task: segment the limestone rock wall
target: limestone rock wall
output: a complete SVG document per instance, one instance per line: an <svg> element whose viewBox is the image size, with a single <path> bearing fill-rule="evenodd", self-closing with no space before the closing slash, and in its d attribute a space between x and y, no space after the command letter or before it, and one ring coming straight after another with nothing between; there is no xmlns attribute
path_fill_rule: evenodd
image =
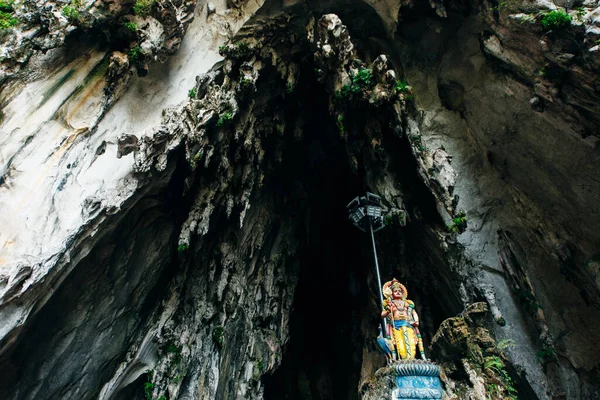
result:
<svg viewBox="0 0 600 400"><path fill-rule="evenodd" d="M76 5L81 17L67 18L63 3L47 2L34 11L30 2L14 3L21 23L2 34L0 156L0 364L3 398L262 398L264 377L278 370L290 337L289 320L303 254L310 245L311 211L319 202L301 169L310 168L298 151L311 152L306 128L334 131L351 179L382 196L399 233L381 237L383 273L403 276L418 287L416 302L431 321L450 316L471 302L487 300L494 318L493 335L519 344L506 349L506 360L516 367L510 373L532 398L589 398L597 392L598 248L598 86L598 4L588 1L570 10L573 23L559 30L542 26L543 15L557 6L547 2L306 2L151 2L149 13L132 12L134 4L97 2ZM362 362L362 386L378 366L366 341ZM360 338L370 337L371 311L378 309L374 299L366 310ZM478 378L457 374L445 381L450 388ZM98 45L91 43L103 32L115 33ZM136 23L135 32L123 32L124 23ZM483 384L472 393L492 390Z"/></svg>

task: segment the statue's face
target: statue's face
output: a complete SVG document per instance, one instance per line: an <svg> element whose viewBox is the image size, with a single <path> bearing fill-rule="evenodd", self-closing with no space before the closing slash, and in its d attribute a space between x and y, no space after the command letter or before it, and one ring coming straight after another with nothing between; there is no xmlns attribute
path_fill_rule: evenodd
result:
<svg viewBox="0 0 600 400"><path fill-rule="evenodd" d="M403 292L402 291L400 288L394 288L392 294L394 299L401 299L402 297Z"/></svg>

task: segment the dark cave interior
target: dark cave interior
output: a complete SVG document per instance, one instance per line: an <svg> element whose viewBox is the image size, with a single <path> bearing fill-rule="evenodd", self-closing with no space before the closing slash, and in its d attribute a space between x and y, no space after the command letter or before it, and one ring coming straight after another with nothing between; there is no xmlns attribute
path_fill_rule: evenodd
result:
<svg viewBox="0 0 600 400"><path fill-rule="evenodd" d="M370 237L353 226L348 219L345 206L353 198L370 190L365 180L368 174L384 174L386 171L359 168L357 172L351 170L346 146L328 110L327 96L318 82L310 79L299 85L297 104L287 106L291 113L301 114L306 124L303 128L304 140L289 147L279 179L286 180L294 179L308 195L308 236L292 310L290 325L291 339L284 353L281 367L271 375L264 376L265 399L358 399L364 351L377 354L376 338L378 331L378 295ZM459 297L438 243L427 228L439 223L433 199L416 174L417 169L407 141L389 132L384 132L385 150L401 155L388 167L398 171L407 192L405 201L411 222L406 226L390 226L376 234L382 281L396 277L407 285L410 299L414 300L422 320L424 341L427 346L440 322L461 312ZM370 121L363 111L348 117L350 129L348 141L354 146L365 146L360 132ZM381 355L381 367L386 362Z"/></svg>

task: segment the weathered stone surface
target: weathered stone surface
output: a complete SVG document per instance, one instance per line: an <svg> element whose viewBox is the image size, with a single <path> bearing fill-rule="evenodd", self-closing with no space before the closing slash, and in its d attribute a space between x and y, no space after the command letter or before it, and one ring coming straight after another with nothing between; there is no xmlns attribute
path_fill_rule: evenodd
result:
<svg viewBox="0 0 600 400"><path fill-rule="evenodd" d="M70 23L61 12L64 3L17 3L16 13L23 22L2 35L0 150L0 358L2 398L135 398L147 381L155 398L260 398L264 392L261 378L277 370L285 353L293 295L310 232L320 228L305 222L317 205L305 175L292 175L293 170L319 170L330 153L340 153L348 175L336 177L380 194L397 222L378 238L384 272L410 279L425 320L436 321L423 331L427 341L440 323L432 356L453 363L446 372L447 390L458 398L467 381L471 398L483 397L499 374L477 370L492 356L494 339L514 339L501 362L525 372L511 375L538 398L587 398L597 392L599 275L598 144L599 9L594 2L584 2L584 11L569 11L574 20L565 30L543 30L538 13L556 6L549 2L508 2L507 9L491 3L390 1L316 4L236 1L222 4L156 1L148 16L132 15L129 3L83 2L80 22ZM140 29L123 46L91 47L84 33L121 30L123 14ZM356 334L363 383L378 368L367 341L376 322L365 316ZM485 318L471 309L453 319L462 306L487 298L497 325L484 331L478 321ZM467 229L452 231L453 218L466 209ZM373 299L361 315L379 310ZM374 294L375 282L369 271L369 295ZM139 45L140 59L126 54ZM311 153L305 160L289 149ZM288 186L283 174L295 177ZM345 101L341 93L354 87ZM322 380L318 390L332 386Z"/></svg>

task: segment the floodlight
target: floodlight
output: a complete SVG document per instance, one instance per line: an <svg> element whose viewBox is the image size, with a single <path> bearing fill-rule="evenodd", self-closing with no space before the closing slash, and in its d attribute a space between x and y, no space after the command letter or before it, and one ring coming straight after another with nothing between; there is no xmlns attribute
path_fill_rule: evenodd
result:
<svg viewBox="0 0 600 400"><path fill-rule="evenodd" d="M367 191L366 196L356 197L347 205L347 209L349 218L355 226L364 232L368 229L371 235L374 258L380 299L381 304L383 304L383 298L381 281L374 237L374 233L385 227L382 216L381 197ZM385 318L382 321L382 331L384 335L387 330Z"/></svg>

